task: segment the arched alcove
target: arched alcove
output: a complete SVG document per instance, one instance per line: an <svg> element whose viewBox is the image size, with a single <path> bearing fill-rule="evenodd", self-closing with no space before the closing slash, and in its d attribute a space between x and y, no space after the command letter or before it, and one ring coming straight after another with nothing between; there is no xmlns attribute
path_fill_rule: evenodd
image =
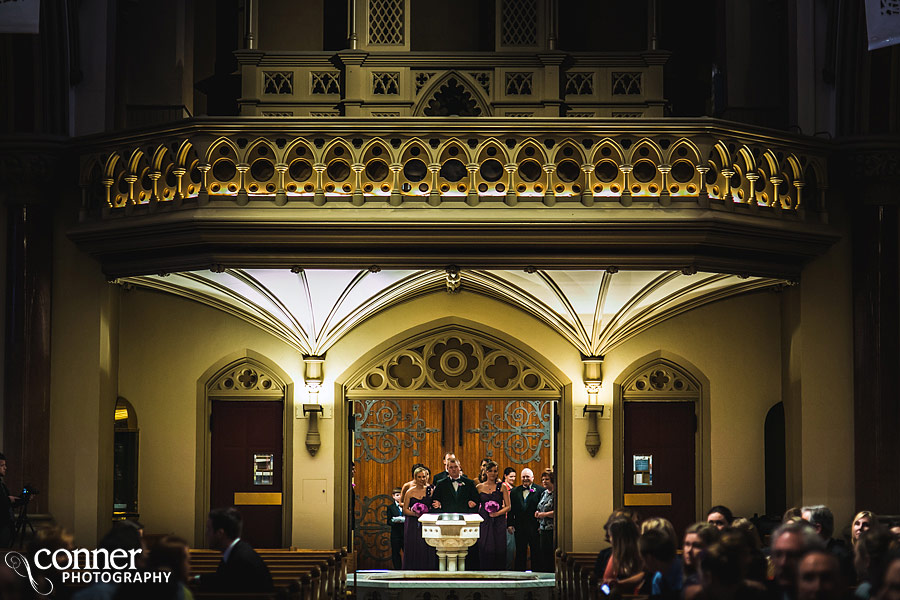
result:
<svg viewBox="0 0 900 600"><path fill-rule="evenodd" d="M614 384L614 464L622 466L613 472L614 503L618 506L631 506L672 520L678 529L685 527L698 518L704 507L709 504L709 423L708 380L686 360L662 350L636 360L619 375Z"/></svg>
<svg viewBox="0 0 900 600"><path fill-rule="evenodd" d="M454 323L428 329L383 346L351 366L340 390L347 402L344 408L349 422L348 458L356 463L355 495L351 497L357 513L347 521L354 522L361 562L369 567L388 567L389 551L386 509L391 500L390 490L408 480L412 463L422 462L435 473L443 469L440 459L445 451L455 452L469 476L476 476L481 458L496 460L501 467L530 468L537 473L557 463L559 404L567 392L566 385L548 365L521 345L488 333L477 326L469 327Z"/></svg>
<svg viewBox="0 0 900 600"><path fill-rule="evenodd" d="M293 446L293 383L286 373L271 360L251 350L245 350L223 358L212 366L198 379L197 428L197 459L195 531L198 540L203 540L207 515L212 506L214 496L219 497L228 486L235 486L227 498L216 503L223 506L236 505L244 516L246 538L249 521L264 522L267 533L275 542L259 546L286 547L291 545L292 520ZM221 474L232 472L242 475L233 482L222 480ZM236 423L241 430L232 434L227 428L229 423ZM269 522L273 517L265 512L278 514L279 522L274 525ZM224 446L216 444L216 436L227 442ZM218 412L217 406L227 409ZM265 419L266 423L255 421Z"/></svg>

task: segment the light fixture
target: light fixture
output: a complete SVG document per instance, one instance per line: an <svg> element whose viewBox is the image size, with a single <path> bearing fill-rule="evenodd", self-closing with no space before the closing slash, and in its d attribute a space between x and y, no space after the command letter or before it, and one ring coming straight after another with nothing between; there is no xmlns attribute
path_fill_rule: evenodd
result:
<svg viewBox="0 0 900 600"><path fill-rule="evenodd" d="M321 440L318 428L318 417L324 414L324 407L318 403L318 396L324 377L324 365L325 357L317 355L304 355L303 359L304 365L304 380L309 403L302 404L302 411L304 416L308 415L309 421L306 439L306 447L311 456L315 456L321 444Z"/></svg>
<svg viewBox="0 0 900 600"><path fill-rule="evenodd" d="M303 355L304 369L304 380L309 402L318 403L318 394L323 381L323 377L325 357L317 355Z"/></svg>
<svg viewBox="0 0 900 600"><path fill-rule="evenodd" d="M598 415L603 417L605 406L597 403L602 380L602 356L582 356L583 368L583 379L588 397L588 402L583 409L583 414L588 420L588 428L585 441L586 448L592 458L599 450L601 443L597 421Z"/></svg>
<svg viewBox="0 0 900 600"><path fill-rule="evenodd" d="M320 448L321 440L318 430L318 416L324 412L322 405L318 404L303 404L302 409L304 416L308 415L309 421L306 439L306 447L311 456L315 456Z"/></svg>

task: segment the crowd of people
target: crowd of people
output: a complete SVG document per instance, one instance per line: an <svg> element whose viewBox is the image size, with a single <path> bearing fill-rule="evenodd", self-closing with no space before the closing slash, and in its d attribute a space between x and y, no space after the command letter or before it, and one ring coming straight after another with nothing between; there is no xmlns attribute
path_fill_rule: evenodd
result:
<svg viewBox="0 0 900 600"><path fill-rule="evenodd" d="M0 563L0 597L4 600L21 600L43 598L82 600L192 600L191 587L206 592L241 592L250 593L274 591L273 579L264 561L249 544L241 539L242 517L234 507L210 510L207 522L206 540L211 548L222 551L223 555L215 572L197 576L190 575L190 557L188 543L175 535L153 536L149 545L140 522L126 520L117 522L98 544L98 549L106 552L105 556L135 556L134 569L129 569L129 581L122 577L107 577L105 581L95 574L90 577L97 580L87 583L86 568L69 569L69 576L77 572L80 581L68 580L56 565L69 561L56 551L74 551L73 537L61 528L40 529L21 554L22 559L6 559ZM55 559L46 561L51 568L37 568L39 555L43 551Z"/></svg>
<svg viewBox="0 0 900 600"><path fill-rule="evenodd" d="M393 491L394 504L388 508L387 519L391 526L392 565L395 569L418 570L436 570L438 566L436 550L424 541L419 517L428 512L478 513L483 519L478 542L470 548L466 560L466 569L494 571L515 569L554 572L554 551L555 475L552 469L545 469L540 476L540 485L535 483L533 470L526 468L519 473L520 484L516 485L517 473L512 467L506 467L501 477L498 464L489 458L482 460L477 481L462 474L460 463L454 453L446 453L443 460L445 469L433 476L429 468L420 462L412 466L412 479Z"/></svg>
<svg viewBox="0 0 900 600"><path fill-rule="evenodd" d="M600 584L601 594L612 596L642 595L667 600L845 600L853 599L900 600L900 524L884 525L869 510L858 513L851 524L849 544L835 537L833 512L823 504L790 509L786 512L779 527L770 534L768 546L764 546L756 526L749 519L735 518L726 506L715 506L710 509L706 521L689 526L679 540L671 523L665 519L651 518L641 521L637 512L627 509L615 510L603 527L611 547L600 552L595 565L595 575ZM683 553L678 557L677 547L680 542Z"/></svg>

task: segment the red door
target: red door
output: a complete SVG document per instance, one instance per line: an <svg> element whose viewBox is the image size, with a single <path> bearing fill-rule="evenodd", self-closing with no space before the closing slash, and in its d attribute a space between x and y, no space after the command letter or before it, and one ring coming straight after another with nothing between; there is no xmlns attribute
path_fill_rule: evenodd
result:
<svg viewBox="0 0 900 600"><path fill-rule="evenodd" d="M213 401L211 421L211 508L235 506L243 516L243 538L256 548L277 548L282 546L282 507L283 403L279 401Z"/></svg>
<svg viewBox="0 0 900 600"><path fill-rule="evenodd" d="M624 504L637 510L643 519L650 517L664 517L672 522L678 535L682 536L685 528L695 520L695 423L694 402L625 402L624 407Z"/></svg>

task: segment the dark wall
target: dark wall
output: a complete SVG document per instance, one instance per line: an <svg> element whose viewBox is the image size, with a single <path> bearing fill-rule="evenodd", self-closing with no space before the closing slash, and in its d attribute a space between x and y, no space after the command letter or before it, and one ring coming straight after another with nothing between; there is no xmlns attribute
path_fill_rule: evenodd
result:
<svg viewBox="0 0 900 600"><path fill-rule="evenodd" d="M323 0L305 0L301 2L294 0L268 0L259 4L258 19L258 49L269 51L319 51L323 49L323 29L318 25L323 22L324 14Z"/></svg>
<svg viewBox="0 0 900 600"><path fill-rule="evenodd" d="M715 35L716 9L715 0L695 0L688 11L684 3L662 2L660 7L659 26L659 48L671 52L664 73L664 96L669 101L671 115L688 117L710 115L713 109L712 84L712 66L721 60L717 57L717 40ZM698 35L688 34L699 31Z"/></svg>
<svg viewBox="0 0 900 600"><path fill-rule="evenodd" d="M638 51L646 50L648 37L647 16L647 1L615 0L599 2L595 0L559 0L558 30L559 34L559 50L575 52Z"/></svg>
<svg viewBox="0 0 900 600"><path fill-rule="evenodd" d="M434 2L434 0L410 0L410 42L412 51L492 51L495 46L495 5L493 1L479 0L455 0L451 2Z"/></svg>

